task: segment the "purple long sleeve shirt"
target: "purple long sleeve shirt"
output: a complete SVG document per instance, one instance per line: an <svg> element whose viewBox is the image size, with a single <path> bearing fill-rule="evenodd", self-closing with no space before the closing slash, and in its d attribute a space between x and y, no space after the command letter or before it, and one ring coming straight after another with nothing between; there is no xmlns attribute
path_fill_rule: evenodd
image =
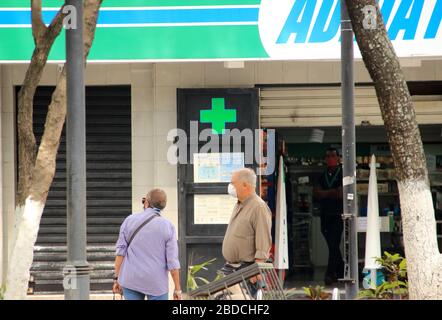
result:
<svg viewBox="0 0 442 320"><path fill-rule="evenodd" d="M160 216L153 219L140 230L133 239L129 247L127 246L129 238L138 227L151 216L157 213L154 209L149 208L140 213L128 216L124 221L120 229L119 239L116 244L116 256L125 256L120 270L118 282L122 287L134 290L149 295L159 296L169 292L168 270L179 269L180 265L178 257L178 245L176 235L175 228L171 222Z"/></svg>

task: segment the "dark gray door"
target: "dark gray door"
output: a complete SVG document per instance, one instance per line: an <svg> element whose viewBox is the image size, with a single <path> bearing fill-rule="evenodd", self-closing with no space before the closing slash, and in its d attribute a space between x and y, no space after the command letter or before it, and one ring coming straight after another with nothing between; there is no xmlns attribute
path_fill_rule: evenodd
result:
<svg viewBox="0 0 442 320"><path fill-rule="evenodd" d="M111 289L114 255L114 246L118 236L120 226L125 217L131 213L131 86L93 86L86 88L86 117L87 181L87 226L88 260L93 269L91 276L91 290ZM63 291L61 271L66 260L66 161L65 134L63 130L57 161L56 173L51 187L43 214L34 254L34 260L31 272L35 280L35 291ZM34 119L34 131L39 144L42 135L48 106L54 87L39 87L35 96Z"/></svg>
<svg viewBox="0 0 442 320"><path fill-rule="evenodd" d="M222 138L224 134L222 129L250 129L254 132L259 127L258 112L258 89L178 89L177 96L177 115L178 128L184 130L188 138L186 144L187 163L179 163L178 168L178 182L180 259L182 270L182 283L186 283L186 272L189 265L197 264L213 258L217 259L214 264L208 267L209 271L203 271L197 275L204 277L210 281L215 278L217 270L223 265L224 261L221 252L221 244L228 224L207 224L195 223L194 199L196 195L226 195L228 182L208 183L202 183L194 181L194 165L190 162L195 153L199 153L206 142L196 140L191 134L191 122L198 123L198 134L205 129L216 130L211 134L218 136L221 153ZM254 141L243 140L235 142L235 147L244 152L248 143L255 146ZM257 163L253 162L245 166L255 167ZM232 140L230 144L230 152L234 152ZM177 145L182 145L178 140Z"/></svg>

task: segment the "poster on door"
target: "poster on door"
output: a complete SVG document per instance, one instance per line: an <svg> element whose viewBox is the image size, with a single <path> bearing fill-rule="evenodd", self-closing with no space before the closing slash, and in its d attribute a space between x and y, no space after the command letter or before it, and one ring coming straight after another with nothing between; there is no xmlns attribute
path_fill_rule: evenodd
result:
<svg viewBox="0 0 442 320"><path fill-rule="evenodd" d="M194 156L194 183L209 183L230 182L232 172L233 172L244 167L244 153L196 153Z"/></svg>
<svg viewBox="0 0 442 320"><path fill-rule="evenodd" d="M233 211L233 209L237 201L237 199L229 195L219 194L221 195L203 195L199 194L194 196L194 224L228 224Z"/></svg>

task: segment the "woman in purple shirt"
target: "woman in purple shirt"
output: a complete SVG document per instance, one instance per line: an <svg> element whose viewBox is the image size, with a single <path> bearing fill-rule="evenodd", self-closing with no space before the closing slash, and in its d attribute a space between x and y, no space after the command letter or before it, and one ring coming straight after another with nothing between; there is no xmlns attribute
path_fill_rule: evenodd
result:
<svg viewBox="0 0 442 320"><path fill-rule="evenodd" d="M179 273L180 265L178 257L178 246L175 228L171 222L161 216L161 211L165 208L167 200L166 193L160 189L153 189L147 194L143 212L129 216L123 221L116 247L115 274L113 292L122 293L126 300L144 300L146 296L148 300L167 300L169 290L168 271L171 275L175 286L174 295L174 300L181 300L181 289L179 281Z"/></svg>

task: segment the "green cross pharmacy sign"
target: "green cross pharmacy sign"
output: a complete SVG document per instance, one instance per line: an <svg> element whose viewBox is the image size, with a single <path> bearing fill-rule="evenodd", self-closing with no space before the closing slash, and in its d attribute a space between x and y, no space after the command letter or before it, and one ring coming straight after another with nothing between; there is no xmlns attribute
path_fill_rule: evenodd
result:
<svg viewBox="0 0 442 320"><path fill-rule="evenodd" d="M226 123L233 123L237 121L237 114L235 109L225 109L225 98L212 98L212 110L200 110L200 123L212 123L212 132L215 134L225 134L225 127Z"/></svg>
<svg viewBox="0 0 442 320"><path fill-rule="evenodd" d="M241 60L334 60L340 58L340 0L112 0L105 0L100 11L94 44L89 56L89 62L131 62ZM379 0L379 7L396 51L400 57L442 57L442 0ZM34 48L31 29L30 0L0 0L0 63L28 62ZM65 37L63 33L55 43L49 58L50 62L63 62L65 58ZM43 18L46 24L51 21L59 9L61 0L44 0ZM355 49L355 57L360 59L360 53ZM367 15L367 21L373 18Z"/></svg>

